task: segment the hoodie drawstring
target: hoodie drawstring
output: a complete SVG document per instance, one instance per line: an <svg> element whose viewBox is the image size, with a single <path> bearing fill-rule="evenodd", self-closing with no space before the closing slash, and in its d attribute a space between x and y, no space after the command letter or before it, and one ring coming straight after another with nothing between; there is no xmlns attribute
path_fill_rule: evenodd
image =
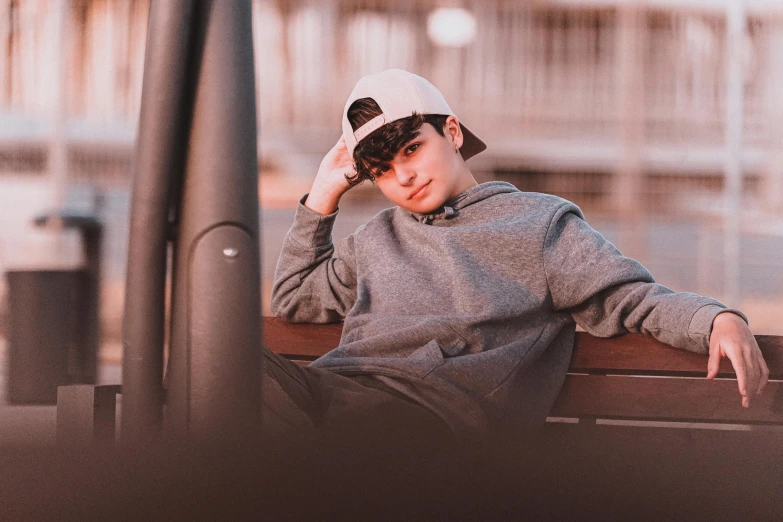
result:
<svg viewBox="0 0 783 522"><path fill-rule="evenodd" d="M488 181L471 187L446 202L436 211L426 214L421 214L410 211L410 215L419 222L424 224L431 225L437 218L449 219L458 216L461 209L498 194L511 193L520 191L508 182L500 181Z"/></svg>
<svg viewBox="0 0 783 522"><path fill-rule="evenodd" d="M442 217L445 219L450 219L457 216L459 214L457 210L450 206L444 206L442 211L437 213L424 214L419 216L420 222L424 224L429 225L438 217Z"/></svg>

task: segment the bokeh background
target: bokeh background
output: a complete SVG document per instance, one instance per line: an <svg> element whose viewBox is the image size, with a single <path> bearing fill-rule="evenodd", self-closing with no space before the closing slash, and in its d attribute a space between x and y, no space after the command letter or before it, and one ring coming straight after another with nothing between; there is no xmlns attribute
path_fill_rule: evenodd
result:
<svg viewBox="0 0 783 522"><path fill-rule="evenodd" d="M745 311L756 334L783 334L783 4L778 0L452 0L253 0L258 117L264 311L268 315L271 282L282 239L291 224L296 201L308 190L323 156L340 137L341 110L355 82L363 75L397 66L430 79L444 94L457 116L487 141L489 149L467 162L478 181L507 180L523 190L552 193L572 200L583 209L589 222L626 254L643 262L662 285L712 296ZM64 208L95 214L105 227L101 313L103 331L102 364L121 362L120 342L133 152L139 113L149 0L0 0L0 273L16 269L76 267L84 262L78 232L34 227L31 219L42 213ZM389 204L371 184L352 189L341 205L334 240L348 234ZM0 281L0 358L8 309L6 278Z"/></svg>

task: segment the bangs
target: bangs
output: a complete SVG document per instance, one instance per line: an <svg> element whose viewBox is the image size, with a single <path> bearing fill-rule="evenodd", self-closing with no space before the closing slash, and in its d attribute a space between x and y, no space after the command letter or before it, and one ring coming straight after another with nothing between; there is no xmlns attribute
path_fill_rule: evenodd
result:
<svg viewBox="0 0 783 522"><path fill-rule="evenodd" d="M365 179L372 181L378 176L388 170L393 159L402 148L421 134L421 127L425 121L424 115L414 114L413 116L395 121L374 131L358 144L354 151L354 158L357 174L365 173Z"/></svg>

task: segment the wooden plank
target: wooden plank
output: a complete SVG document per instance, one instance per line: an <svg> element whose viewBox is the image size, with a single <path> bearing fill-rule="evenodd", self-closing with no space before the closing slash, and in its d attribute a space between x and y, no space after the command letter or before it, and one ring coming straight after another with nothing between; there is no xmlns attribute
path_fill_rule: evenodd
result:
<svg viewBox="0 0 783 522"><path fill-rule="evenodd" d="M577 373L616 373L666 375L707 375L707 356L672 347L644 334L632 334L611 338L598 338L578 331L570 371ZM771 378L783 378L783 336L755 336L769 368ZM721 362L720 371L722 375L733 376L734 372L730 361L724 358Z"/></svg>
<svg viewBox="0 0 783 522"><path fill-rule="evenodd" d="M556 417L582 417L671 421L687 421L737 423L745 424L766 423L783 424L783 382L770 382L762 395L753 397L750 409L742 408L736 380L724 379L709 381L697 378L612 376L592 375L568 375L563 388L550 414Z"/></svg>
<svg viewBox="0 0 783 522"><path fill-rule="evenodd" d="M706 375L707 357L666 345L647 335L632 334L611 338L599 338L583 332L577 332L574 352L570 371L577 373L594 373L654 375ZM274 317L263 317L265 347L293 359L312 360L324 354L339 344L342 328L342 323L326 324L291 324ZM755 336L770 369L771 378L783 379L783 336ZM730 361L724 359L721 364L721 375L734 376Z"/></svg>
<svg viewBox="0 0 783 522"><path fill-rule="evenodd" d="M338 346L342 331L342 323L324 324L298 323L287 323L275 317L263 317L263 341L265 346L274 352L290 357L296 356L301 359L314 359Z"/></svg>

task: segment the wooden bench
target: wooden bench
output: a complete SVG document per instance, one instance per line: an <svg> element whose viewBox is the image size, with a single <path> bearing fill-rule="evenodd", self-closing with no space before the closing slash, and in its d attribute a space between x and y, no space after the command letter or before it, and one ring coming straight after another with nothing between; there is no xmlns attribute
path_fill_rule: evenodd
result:
<svg viewBox="0 0 783 522"><path fill-rule="evenodd" d="M565 384L550 415L550 422L562 422L569 418L575 423L617 425L619 420L628 425L660 425L664 423L707 423L715 425L770 426L783 426L783 362L783 336L755 336L770 370L769 382L763 395L752 397L751 409L742 408L734 371L728 359L723 358L718 376L712 381L706 380L707 357L666 345L649 336L633 334L607 339L598 338L584 332L577 332L574 352ZM290 324L273 317L265 317L263 325L264 344L271 350L301 364L307 364L339 345L342 324Z"/></svg>
<svg viewBox="0 0 783 522"><path fill-rule="evenodd" d="M763 394L752 397L750 409L742 408L734 370L728 358L721 361L720 372L714 380L706 380L708 357L666 345L647 335L632 334L606 339L577 331L571 364L563 387L545 425L543 443L533 448L497 448L501 458L508 461L508 472L501 487L512 489L521 474L534 470L544 517L552 517L554 512L586 519L591 511L602 517L613 512L618 516L645 514L649 520L676 516L683 520L780 520L783 516L783 336L755 336L770 370L769 382ZM341 325L288 324L275 318L264 318L264 338L266 347L304 366L339 344ZM514 504L515 492L499 501ZM540 454L530 467L529 451ZM518 492L528 491L529 481ZM516 463L528 461L528 468Z"/></svg>
<svg viewBox="0 0 783 522"><path fill-rule="evenodd" d="M633 334L607 339L598 338L584 332L577 332L571 364L563 387L548 419L549 424L575 424L582 428L599 426L633 426L712 429L743 431L779 431L783 441L783 336L760 336L756 338L770 371L769 382L763 395L752 396L751 408L742 408L735 375L730 360L723 358L718 376L713 380L705 380L708 357L666 345L649 336ZM58 403L58 438L86 441L97 437L98 432L108 434L105 438L113 439L115 419L114 395L121 393L119 386L67 386L60 388ZM301 365L306 365L339 345L343 324L291 324L273 317L263 317L263 343L271 350ZM85 394L90 394L90 400L84 400Z"/></svg>

